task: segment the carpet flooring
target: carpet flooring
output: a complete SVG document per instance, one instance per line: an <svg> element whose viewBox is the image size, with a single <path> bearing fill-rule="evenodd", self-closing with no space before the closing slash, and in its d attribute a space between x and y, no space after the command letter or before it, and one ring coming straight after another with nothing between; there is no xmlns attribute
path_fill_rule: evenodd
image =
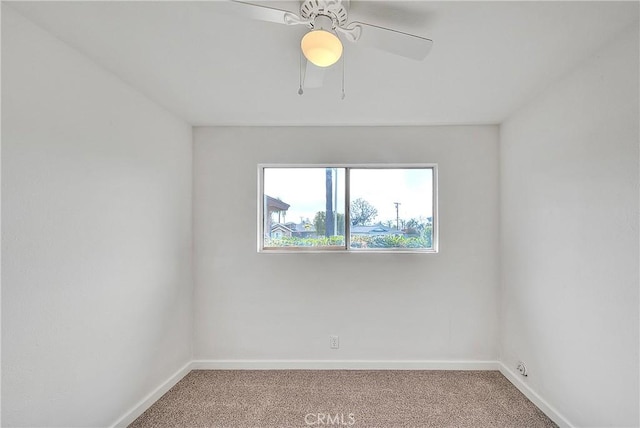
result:
<svg viewBox="0 0 640 428"><path fill-rule="evenodd" d="M292 370L261 371L247 370L196 370L191 372L130 425L131 428L160 427L236 427L240 428L283 427L456 427L522 427L558 427L519 391L499 371L458 371Z"/></svg>

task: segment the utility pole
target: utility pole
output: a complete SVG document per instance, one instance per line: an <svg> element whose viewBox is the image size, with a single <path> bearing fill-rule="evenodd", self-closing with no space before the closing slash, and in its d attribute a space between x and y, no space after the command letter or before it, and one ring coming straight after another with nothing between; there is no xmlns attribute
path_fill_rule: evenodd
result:
<svg viewBox="0 0 640 428"><path fill-rule="evenodd" d="M399 205L401 205L401 203L399 202L394 202L396 210L396 227L398 231L400 230L399 225Z"/></svg>
<svg viewBox="0 0 640 428"><path fill-rule="evenodd" d="M333 177L332 168L326 168L326 202L325 225L325 236L328 237L334 235L335 227L334 219L333 194Z"/></svg>
<svg viewBox="0 0 640 428"><path fill-rule="evenodd" d="M338 172L337 168L333 168L332 171L334 188L333 191L334 200L333 204L334 222L333 220L334 235L339 235L338 230L337 210L338 204Z"/></svg>

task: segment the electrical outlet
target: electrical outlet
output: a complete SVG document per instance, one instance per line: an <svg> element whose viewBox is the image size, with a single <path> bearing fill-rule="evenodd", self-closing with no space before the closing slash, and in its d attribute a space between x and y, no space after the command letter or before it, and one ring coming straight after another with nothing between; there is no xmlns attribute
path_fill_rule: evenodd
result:
<svg viewBox="0 0 640 428"><path fill-rule="evenodd" d="M330 345L330 349L339 349L339 336L334 335L330 335L329 338Z"/></svg>
<svg viewBox="0 0 640 428"><path fill-rule="evenodd" d="M520 361L517 366L517 370L523 377L527 377L528 375L527 369L525 364L521 361Z"/></svg>

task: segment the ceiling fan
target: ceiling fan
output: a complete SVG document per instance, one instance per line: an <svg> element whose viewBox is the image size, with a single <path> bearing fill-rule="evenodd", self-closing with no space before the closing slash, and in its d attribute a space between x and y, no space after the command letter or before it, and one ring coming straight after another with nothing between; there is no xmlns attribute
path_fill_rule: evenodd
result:
<svg viewBox="0 0 640 428"><path fill-rule="evenodd" d="M322 86L325 70L335 64L342 56L343 48L340 37L356 44L379 49L400 56L416 60L423 60L432 48L433 41L427 38L371 24L356 21L348 22L349 0L302 0L299 15L292 12L263 5L250 3L243 0L231 0L237 13L254 19L288 25L305 25L311 30L304 35L301 41L301 53L306 59L303 64L301 55L301 74L299 94L303 94L303 88L314 88ZM343 99L344 97L344 75L343 77Z"/></svg>

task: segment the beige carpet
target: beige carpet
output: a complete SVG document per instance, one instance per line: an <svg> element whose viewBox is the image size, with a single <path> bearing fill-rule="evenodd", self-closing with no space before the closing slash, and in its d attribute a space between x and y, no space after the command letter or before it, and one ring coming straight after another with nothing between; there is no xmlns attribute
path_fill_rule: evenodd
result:
<svg viewBox="0 0 640 428"><path fill-rule="evenodd" d="M129 427L377 427L527 427L557 427L554 423L513 386L503 375L496 371L357 371L338 370L324 371L302 370L255 371L237 370L210 371L200 370L191 372L134 422Z"/></svg>

